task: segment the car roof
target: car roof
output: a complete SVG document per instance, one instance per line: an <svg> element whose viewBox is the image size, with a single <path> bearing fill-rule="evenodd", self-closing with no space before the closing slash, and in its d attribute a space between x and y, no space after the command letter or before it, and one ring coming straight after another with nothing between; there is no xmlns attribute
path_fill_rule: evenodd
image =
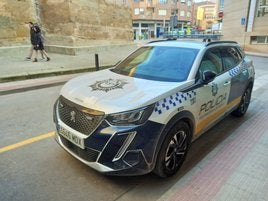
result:
<svg viewBox="0 0 268 201"><path fill-rule="evenodd" d="M204 42L196 40L158 40L156 41L152 41L145 45L146 46L159 46L174 47L189 48L196 49L200 49L204 48L208 46L213 46L221 44L221 45L225 44L226 45L238 45L237 42L233 41L222 41Z"/></svg>

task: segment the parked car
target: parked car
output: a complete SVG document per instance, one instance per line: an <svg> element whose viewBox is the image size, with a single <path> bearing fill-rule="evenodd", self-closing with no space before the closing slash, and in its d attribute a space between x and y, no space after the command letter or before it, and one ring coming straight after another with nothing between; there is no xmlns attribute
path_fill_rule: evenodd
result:
<svg viewBox="0 0 268 201"><path fill-rule="evenodd" d="M148 173L152 171L161 177L167 177L176 173L183 163L192 141L196 139L203 133L229 114L239 117L243 116L246 112L250 103L255 74L252 61L246 57L239 45L235 42L225 41L209 42L178 41L174 40L153 42L142 46L113 68L83 75L73 79L64 85L54 107L54 119L56 126L56 139L60 146L76 158L98 171L106 174L121 175L139 175Z"/></svg>

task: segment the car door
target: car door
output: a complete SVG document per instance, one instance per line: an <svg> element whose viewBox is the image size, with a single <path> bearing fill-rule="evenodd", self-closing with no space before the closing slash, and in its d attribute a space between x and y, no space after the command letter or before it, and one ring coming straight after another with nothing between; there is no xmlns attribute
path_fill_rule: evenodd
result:
<svg viewBox="0 0 268 201"><path fill-rule="evenodd" d="M196 135L200 134L204 131L211 125L224 115L226 107L230 89L231 79L228 72L224 71L223 63L221 57L221 52L220 48L211 48L206 51L200 63L199 69L197 75L197 79L202 83L202 77L204 72L209 71L216 73L216 77L210 82L206 84L202 84L197 90L196 107L196 117L197 121L196 128Z"/></svg>
<svg viewBox="0 0 268 201"><path fill-rule="evenodd" d="M241 97L244 92L247 85L249 74L247 68L244 67L245 63L242 57L237 48L238 47L227 46L221 48L221 55L223 63L224 69L228 74L231 80L230 93L228 98L227 105L226 113L233 109L232 108L238 104L239 104Z"/></svg>

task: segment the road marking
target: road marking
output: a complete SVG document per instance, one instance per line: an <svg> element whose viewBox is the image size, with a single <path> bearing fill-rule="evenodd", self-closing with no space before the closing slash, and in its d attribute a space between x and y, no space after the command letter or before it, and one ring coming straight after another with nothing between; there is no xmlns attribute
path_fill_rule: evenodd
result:
<svg viewBox="0 0 268 201"><path fill-rule="evenodd" d="M1 153L12 150L25 145L41 140L51 137L53 137L55 134L55 132L49 132L49 133L38 136L31 138L28 139L14 144L10 145L0 148L0 153Z"/></svg>

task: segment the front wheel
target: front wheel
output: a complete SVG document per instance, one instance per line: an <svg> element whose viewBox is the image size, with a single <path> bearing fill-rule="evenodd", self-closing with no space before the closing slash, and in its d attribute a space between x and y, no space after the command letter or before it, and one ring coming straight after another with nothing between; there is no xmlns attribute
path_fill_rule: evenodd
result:
<svg viewBox="0 0 268 201"><path fill-rule="evenodd" d="M239 117L243 116L246 112L250 103L251 97L252 87L249 87L245 90L244 94L243 94L239 105L238 108L231 113L234 116Z"/></svg>
<svg viewBox="0 0 268 201"><path fill-rule="evenodd" d="M191 141L191 131L187 123L181 121L176 124L168 133L165 139L159 152L154 171L154 173L161 177L168 177L174 175L179 169L182 165L186 157Z"/></svg>

